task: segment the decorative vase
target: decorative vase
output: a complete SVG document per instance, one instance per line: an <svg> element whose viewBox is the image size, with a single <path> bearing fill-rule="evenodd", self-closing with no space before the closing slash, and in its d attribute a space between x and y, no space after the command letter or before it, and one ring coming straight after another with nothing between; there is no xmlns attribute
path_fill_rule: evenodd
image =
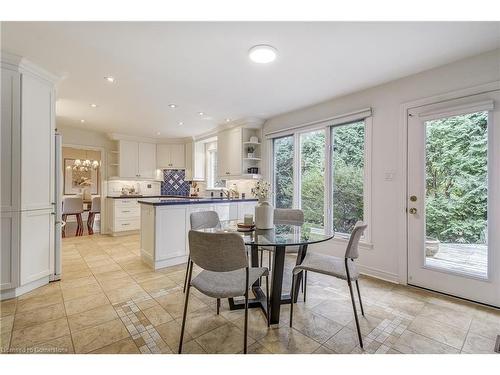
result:
<svg viewBox="0 0 500 375"><path fill-rule="evenodd" d="M274 209L270 203L266 201L259 201L258 205L255 208L255 224L257 229L271 229L274 227L273 216Z"/></svg>

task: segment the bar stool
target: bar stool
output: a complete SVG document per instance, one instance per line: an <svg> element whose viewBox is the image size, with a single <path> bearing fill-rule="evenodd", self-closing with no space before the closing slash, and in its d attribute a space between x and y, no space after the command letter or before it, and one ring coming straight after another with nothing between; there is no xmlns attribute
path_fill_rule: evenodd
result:
<svg viewBox="0 0 500 375"><path fill-rule="evenodd" d="M67 217L71 215L75 215L77 220L76 236L83 236L83 222L82 218L83 206L83 201L82 197L65 197L63 201L62 218L63 222L67 222ZM62 237L65 238L65 233L66 225L62 229Z"/></svg>
<svg viewBox="0 0 500 375"><path fill-rule="evenodd" d="M101 198L100 196L93 196L91 202L91 207L88 214L87 225L89 235L95 234L94 233L93 228L95 217L96 214L100 214Z"/></svg>

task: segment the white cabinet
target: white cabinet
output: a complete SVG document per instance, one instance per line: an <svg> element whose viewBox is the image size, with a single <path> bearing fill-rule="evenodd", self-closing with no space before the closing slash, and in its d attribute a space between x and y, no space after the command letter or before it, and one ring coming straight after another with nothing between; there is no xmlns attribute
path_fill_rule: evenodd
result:
<svg viewBox="0 0 500 375"><path fill-rule="evenodd" d="M128 234L125 232L140 230L140 206L138 203L137 199L122 198L118 199L112 198L108 198L108 229L112 236L123 234Z"/></svg>
<svg viewBox="0 0 500 375"><path fill-rule="evenodd" d="M175 207L162 206L164 207L156 207L156 222L157 234L156 261L162 261L187 255L186 248L186 241L185 214L186 210L185 206Z"/></svg>
<svg viewBox="0 0 500 375"><path fill-rule="evenodd" d="M156 174L156 145L152 143L139 142L124 140L119 140L119 177L124 178L137 178L154 179Z"/></svg>
<svg viewBox="0 0 500 375"><path fill-rule="evenodd" d="M234 129L225 130L217 134L217 168L219 177L223 178L226 177L240 176L242 173L242 128L232 128Z"/></svg>
<svg viewBox="0 0 500 375"><path fill-rule="evenodd" d="M14 297L47 283L51 271L50 262L54 247L54 179L55 151L54 147L55 125L55 88L56 77L20 57L2 53L1 70L1 207L0 291L0 299Z"/></svg>
<svg viewBox="0 0 500 375"><path fill-rule="evenodd" d="M186 168L186 163L185 148L184 144L157 144L157 168L173 168L182 169Z"/></svg>

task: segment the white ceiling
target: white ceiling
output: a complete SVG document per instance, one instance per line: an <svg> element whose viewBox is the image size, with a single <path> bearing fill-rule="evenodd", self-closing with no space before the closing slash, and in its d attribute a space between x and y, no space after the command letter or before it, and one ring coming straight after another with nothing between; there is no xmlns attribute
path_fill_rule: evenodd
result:
<svg viewBox="0 0 500 375"><path fill-rule="evenodd" d="M350 22L307 23L303 22L100 22L3 22L1 30L2 49L23 56L63 78L58 85L57 124L156 138L159 131L162 137L185 137L209 131L228 118L258 117L263 119L337 96L369 87L489 50L500 47L500 22L472 22L398 23ZM271 44L279 51L278 59L271 65L252 64L247 55L248 49L255 44ZM116 84L110 84L102 78L109 75L116 77ZM178 104L178 109L169 108L168 103ZM98 108L91 108L89 103L98 103ZM205 112L206 116L198 116L199 111Z"/></svg>

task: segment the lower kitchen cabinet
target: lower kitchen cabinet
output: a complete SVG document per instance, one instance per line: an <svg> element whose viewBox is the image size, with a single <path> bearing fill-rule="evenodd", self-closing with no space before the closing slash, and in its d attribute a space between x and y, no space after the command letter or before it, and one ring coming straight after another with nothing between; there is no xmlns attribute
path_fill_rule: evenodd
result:
<svg viewBox="0 0 500 375"><path fill-rule="evenodd" d="M140 206L137 201L137 199L127 198L108 198L108 230L112 236L127 234L132 231L136 231L140 229Z"/></svg>

